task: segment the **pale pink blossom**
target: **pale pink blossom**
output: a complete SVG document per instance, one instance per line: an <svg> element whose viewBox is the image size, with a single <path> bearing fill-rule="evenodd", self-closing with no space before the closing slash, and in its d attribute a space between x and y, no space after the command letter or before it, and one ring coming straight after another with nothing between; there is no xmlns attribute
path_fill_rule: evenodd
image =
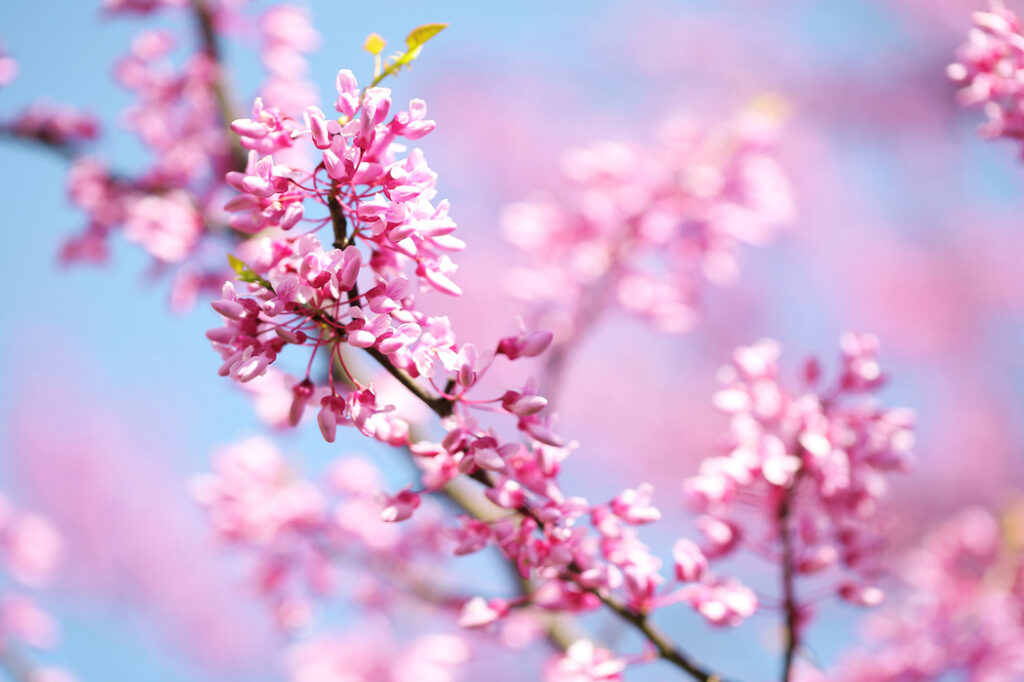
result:
<svg viewBox="0 0 1024 682"><path fill-rule="evenodd" d="M626 667L626 661L615 656L605 649L598 647L588 640L576 640L566 651L548 670L545 677L546 682L613 682L623 679L622 674Z"/></svg>

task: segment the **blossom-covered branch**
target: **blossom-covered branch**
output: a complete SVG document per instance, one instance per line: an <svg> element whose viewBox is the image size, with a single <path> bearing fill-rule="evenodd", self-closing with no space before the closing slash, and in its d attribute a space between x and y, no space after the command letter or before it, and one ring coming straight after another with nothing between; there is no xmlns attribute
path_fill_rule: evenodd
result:
<svg viewBox="0 0 1024 682"><path fill-rule="evenodd" d="M715 395L715 405L732 418L722 454L702 461L699 474L685 481L684 491L692 508L701 514L696 522L707 538L703 553L713 560L745 548L780 568L785 641L782 680L789 680L812 610L812 599L800 599L795 584L799 576L821 575L829 569L837 573L828 592L856 605L871 606L880 603L883 593L874 583L883 573L883 541L877 530L879 505L888 487L887 474L908 470L911 460L913 414L906 410L881 408L863 397L879 389L885 380L877 361L878 341L871 335L846 334L842 339L840 372L832 384L823 383L821 366L814 358L804 363L799 390L784 389L780 377L778 344L768 340L735 351L732 365L721 371L724 387Z"/></svg>
<svg viewBox="0 0 1024 682"><path fill-rule="evenodd" d="M499 356L512 360L541 354L551 341L550 333L526 332L500 340L491 352L481 353L471 344L459 344L447 318L420 313L415 291L459 295L450 254L463 248L445 202L434 204L436 178L417 149L397 157L396 138L416 140L434 129L421 100L392 116L390 90L376 86L360 90L351 71L340 71L337 81L339 120L329 119L317 106L306 107L302 123L257 101L253 117L232 123L251 155L245 173L229 173L227 181L241 193L228 203L235 229L282 231L241 246L233 263L243 289L229 282L214 305L226 324L208 334L224 360L220 372L244 384L267 372L289 345L307 348L306 375L294 381L290 422L298 423L307 406L319 403L317 420L326 441L333 442L338 426L350 423L365 435L396 447L408 447L423 472L424 491L439 490L462 473L483 484L489 501L518 515L474 528L473 550L495 541L524 578L536 576L543 584L524 598L549 610L575 612L603 604L643 633L657 655L701 680L714 677L680 651L648 621L648 613L658 607L658 563L627 527L657 520L647 492L628 491L605 507L563 493L557 481L558 463L569 453L545 412L547 402L531 382L484 400L470 395ZM440 418L446 434L441 442L409 441L409 423L347 368L344 348L363 349ZM723 582L687 592L685 599L708 614L719 608L733 615L717 621L735 623L753 611L753 602L734 611L728 600L737 583ZM420 504L420 494L410 488L385 498L384 519L394 521L408 519ZM483 625L503 618L515 601L472 602L462 622ZM320 150L321 162L308 169L275 162L271 155L293 150L300 143ZM321 353L340 368L346 380L317 385L309 371ZM504 439L495 427L484 428L477 414L509 419L525 442ZM324 250L312 232L330 222L336 249ZM603 550L578 521L588 513L604 542ZM307 204L328 209L326 218L307 216ZM624 588L624 601L612 594Z"/></svg>

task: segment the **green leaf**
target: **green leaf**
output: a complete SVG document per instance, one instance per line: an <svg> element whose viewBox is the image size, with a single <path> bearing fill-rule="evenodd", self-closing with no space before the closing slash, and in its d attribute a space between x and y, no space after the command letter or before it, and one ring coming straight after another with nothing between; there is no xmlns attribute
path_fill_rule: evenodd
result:
<svg viewBox="0 0 1024 682"><path fill-rule="evenodd" d="M406 38L407 50L384 60L384 70L374 78L369 87L374 87L388 76L397 75L401 68L408 65L417 58L424 44L448 26L448 24L440 23L423 24L412 30Z"/></svg>
<svg viewBox="0 0 1024 682"><path fill-rule="evenodd" d="M245 263L230 253L227 256L229 264L234 271L241 277L249 268Z"/></svg>
<svg viewBox="0 0 1024 682"><path fill-rule="evenodd" d="M443 30L449 25L441 22L422 25L413 29L407 36L406 41L409 53L416 52L417 54L422 45Z"/></svg>
<svg viewBox="0 0 1024 682"><path fill-rule="evenodd" d="M237 274L240 281L258 284L264 288L272 290L272 285L270 282L259 275L249 266L244 262L231 254L227 255L229 264L234 272Z"/></svg>

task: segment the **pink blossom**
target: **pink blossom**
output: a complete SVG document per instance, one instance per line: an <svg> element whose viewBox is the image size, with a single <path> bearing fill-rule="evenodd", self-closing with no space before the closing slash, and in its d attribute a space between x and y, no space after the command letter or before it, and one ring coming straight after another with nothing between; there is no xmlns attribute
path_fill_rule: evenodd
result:
<svg viewBox="0 0 1024 682"><path fill-rule="evenodd" d="M5 594L0 599L0 636L20 641L38 648L50 648L57 642L57 625L51 616L44 611L29 597L17 594Z"/></svg>
<svg viewBox="0 0 1024 682"><path fill-rule="evenodd" d="M1024 659L1019 644L1024 634L1020 611L1023 596L1020 549L1009 546L991 512L978 508L965 509L933 530L920 545L906 553L901 563L902 590L880 613L866 623L865 632L869 645L846 653L827 678L842 681L892 682L909 679L938 679L953 675L966 675L970 679L1010 682L1024 674ZM873 596L870 588L852 584L845 591L848 598L861 602ZM1020 510L1011 509L1004 522L1019 524Z"/></svg>
<svg viewBox="0 0 1024 682"><path fill-rule="evenodd" d="M609 298L623 309L651 320L662 331L687 332L696 320L701 291L706 282L723 283L733 280L738 269L737 252L740 244L762 245L795 216L787 178L771 151L778 122L768 110L754 108L720 129L702 129L686 121L670 121L664 126L659 142L649 147L611 142L567 153L562 168L573 189L567 197L541 202L513 204L506 209L502 228L508 240L532 257L532 268L514 273L511 289L550 309L567 310L571 322L559 342L569 343L595 322Z"/></svg>
<svg viewBox="0 0 1024 682"><path fill-rule="evenodd" d="M200 503L208 507L214 527L227 538L234 541L265 543L292 529L299 529L322 522L324 511L322 498L313 486L295 481L284 458L267 439L255 437L225 448L216 455L214 474L197 477L193 483L193 493Z"/></svg>
<svg viewBox="0 0 1024 682"><path fill-rule="evenodd" d="M186 193L175 191L162 196L148 195L126 202L125 209L126 215L123 231L126 239L140 245L157 259L169 263L176 263L184 260L192 253L199 241L203 230L202 219Z"/></svg>
<svg viewBox="0 0 1024 682"><path fill-rule="evenodd" d="M13 132L23 137L35 139L45 143L59 146L74 147L94 140L99 136L100 130L99 123L95 117L67 105L56 105L45 100L35 102L18 116L11 125ZM4 59L10 59L0 56L0 85L3 85Z"/></svg>
<svg viewBox="0 0 1024 682"><path fill-rule="evenodd" d="M872 607L880 605L884 600L884 592L877 587L847 582L842 584L838 589L838 594L843 600L856 605Z"/></svg>
<svg viewBox="0 0 1024 682"><path fill-rule="evenodd" d="M590 640L576 640L566 651L547 671L545 678L548 682L595 682L604 681L611 682L621 680L627 661L616 657L610 652L594 645Z"/></svg>
<svg viewBox="0 0 1024 682"><path fill-rule="evenodd" d="M960 86L956 99L964 106L983 105L987 121L979 130L985 138L1004 137L1019 139L1024 137L1024 120L1021 109L1022 88L1020 75L1024 69L1024 36L1019 19L1001 0L990 0L989 11L974 12L973 20L974 26L968 34L968 40L957 52L957 61L947 68L948 77Z"/></svg>
<svg viewBox="0 0 1024 682"><path fill-rule="evenodd" d="M503 617L508 611L508 604L502 600L497 599L485 600L481 597L474 597L463 606L458 622L461 627L470 628L481 627L494 622Z"/></svg>
<svg viewBox="0 0 1024 682"><path fill-rule="evenodd" d="M634 489L628 489L612 500L610 504L611 511L628 523L633 524L642 524L654 522L662 518L659 510L651 505L651 498L654 488L649 484L643 484Z"/></svg>
<svg viewBox="0 0 1024 682"><path fill-rule="evenodd" d="M463 525L460 529L448 529L448 535L458 544L453 552L457 555L471 554L484 548L489 542L491 538L491 529L488 523L480 520L470 518L462 515L459 519Z"/></svg>
<svg viewBox="0 0 1024 682"><path fill-rule="evenodd" d="M381 520L388 522L399 522L410 518L415 510L421 505L420 496L409 489L405 489L393 496L381 493L380 498L380 503L383 508L381 512Z"/></svg>
<svg viewBox="0 0 1024 682"><path fill-rule="evenodd" d="M549 331L540 331L528 332L520 319L521 335L505 337L499 342L497 352L505 355L511 360L515 360L521 357L534 357L544 352L552 342L553 334Z"/></svg>
<svg viewBox="0 0 1024 682"><path fill-rule="evenodd" d="M878 506L887 489L886 475L909 468L913 418L905 409L883 409L863 396L881 387L884 378L877 362L878 342L872 335L846 334L841 341L840 370L832 387L820 387L817 363L804 364L816 368L803 374L809 383L794 390L783 385L778 362L781 348L769 339L735 351L732 364L718 372L724 386L715 396L714 405L730 417L729 432L723 443L724 454L704 459L698 475L687 480L683 487L687 503L702 514L697 523L709 541L702 554L712 559L733 553L745 545L797 574L810 575L841 567L861 577L844 579L833 588L843 599L864 606L875 606L883 600L881 590L865 582L879 574L881 550ZM729 623L749 610L744 606L729 607L730 598L718 596L718 587L695 586L687 593L697 609L714 623ZM690 570L689 547L677 568Z"/></svg>
<svg viewBox="0 0 1024 682"><path fill-rule="evenodd" d="M406 680L423 680L427 682L455 682L461 665L469 659L471 648L463 638L447 634L425 634L408 641L400 641L380 626L356 630L322 635L300 642L293 646L289 654L289 681L294 682L334 682L341 680L356 682L402 682Z"/></svg>
<svg viewBox="0 0 1024 682"><path fill-rule="evenodd" d="M713 625L720 626L734 626L753 615L758 605L757 598L751 590L735 581L727 580L695 585L688 588L688 598L693 607Z"/></svg>
<svg viewBox="0 0 1024 682"><path fill-rule="evenodd" d="M0 87L8 85L16 78L18 71L18 62L0 48Z"/></svg>
<svg viewBox="0 0 1024 682"><path fill-rule="evenodd" d="M701 579L708 567L707 559L696 544L690 540L683 538L676 541L673 547L673 555L675 562L675 570L677 579L684 582L693 582Z"/></svg>
<svg viewBox="0 0 1024 682"><path fill-rule="evenodd" d="M55 619L39 606L35 598L23 592L23 588L41 588L49 582L61 556L62 547L61 538L48 520L37 514L14 508L4 497L0 497L0 563L9 580L0 596L0 644L18 646L23 643L36 648L52 648L56 642L59 628Z"/></svg>

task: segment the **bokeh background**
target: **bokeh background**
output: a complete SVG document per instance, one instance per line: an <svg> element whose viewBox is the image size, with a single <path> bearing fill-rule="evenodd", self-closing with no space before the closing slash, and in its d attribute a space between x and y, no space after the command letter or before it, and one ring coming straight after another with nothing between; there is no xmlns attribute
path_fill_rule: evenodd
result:
<svg viewBox="0 0 1024 682"><path fill-rule="evenodd" d="M697 328L682 336L662 335L631 319L610 315L584 344L570 366L561 402L563 430L583 444L566 468L566 488L603 500L628 484L652 480L669 521L645 537L663 549L688 529L678 484L713 447L726 422L710 406L716 371L734 347L768 336L782 341L791 368L808 353L833 358L837 334L848 329L877 333L891 382L883 397L919 413L918 468L893 494L894 542L912 542L931 523L968 503L999 505L1012 500L1024 474L1024 289L1023 165L1014 144L978 140L979 112L958 110L944 72L965 34L975 3L965 0L657 0L488 3L436 2L351 3L323 0L308 3L324 45L312 58L313 79L329 94L337 68L372 69L361 42L373 30L397 44L412 26L433 21L451 22L411 69L391 84L399 100L424 97L439 128L422 143L469 248L460 258L464 295L449 310L462 337L487 344L526 308L506 292L507 274L523 260L503 241L498 228L503 205L543 193L556 179L564 150L604 139L651 141L661 119L680 114L711 123L731 116L759 94L779 93L790 105L779 151L795 187L800 219L769 246L743 251L738 283L708 292ZM187 490L189 476L208 468L213 449L264 429L245 395L214 373L219 362L202 333L219 322L205 303L186 314L170 314L166 281L151 275L145 254L119 243L108 267L61 269L56 252L82 219L65 198L65 162L33 148L6 144L0 147L0 242L6 293L0 323L0 476L10 497L53 518L69 545L59 585L42 600L64 625L63 645L49 657L88 680L207 681L280 679L283 645L245 579L245 565L217 549ZM131 102L110 76L140 22L105 19L94 2L38 1L0 3L0 42L20 62L20 77L0 92L0 113L13 113L43 95L81 107L109 122L101 150L120 169L142 165L142 150L116 127L117 113ZM737 633L709 632L691 615L664 616L667 628L705 659L749 680L773 671L779 636L771 613ZM368 450L397 481L409 475L402 463L356 439L325 445L312 428L277 438L283 448L311 471L344 450ZM825 664L856 636L857 612L829 606L809 645ZM236 43L228 55L238 93L251 93L263 76L252 51ZM492 679L523 679L521 671L483 661ZM190 23L170 13L157 22L188 37ZM621 634L605 619L593 625L612 641ZM661 679L655 666L636 679ZM756 583L758 568L738 566Z"/></svg>

